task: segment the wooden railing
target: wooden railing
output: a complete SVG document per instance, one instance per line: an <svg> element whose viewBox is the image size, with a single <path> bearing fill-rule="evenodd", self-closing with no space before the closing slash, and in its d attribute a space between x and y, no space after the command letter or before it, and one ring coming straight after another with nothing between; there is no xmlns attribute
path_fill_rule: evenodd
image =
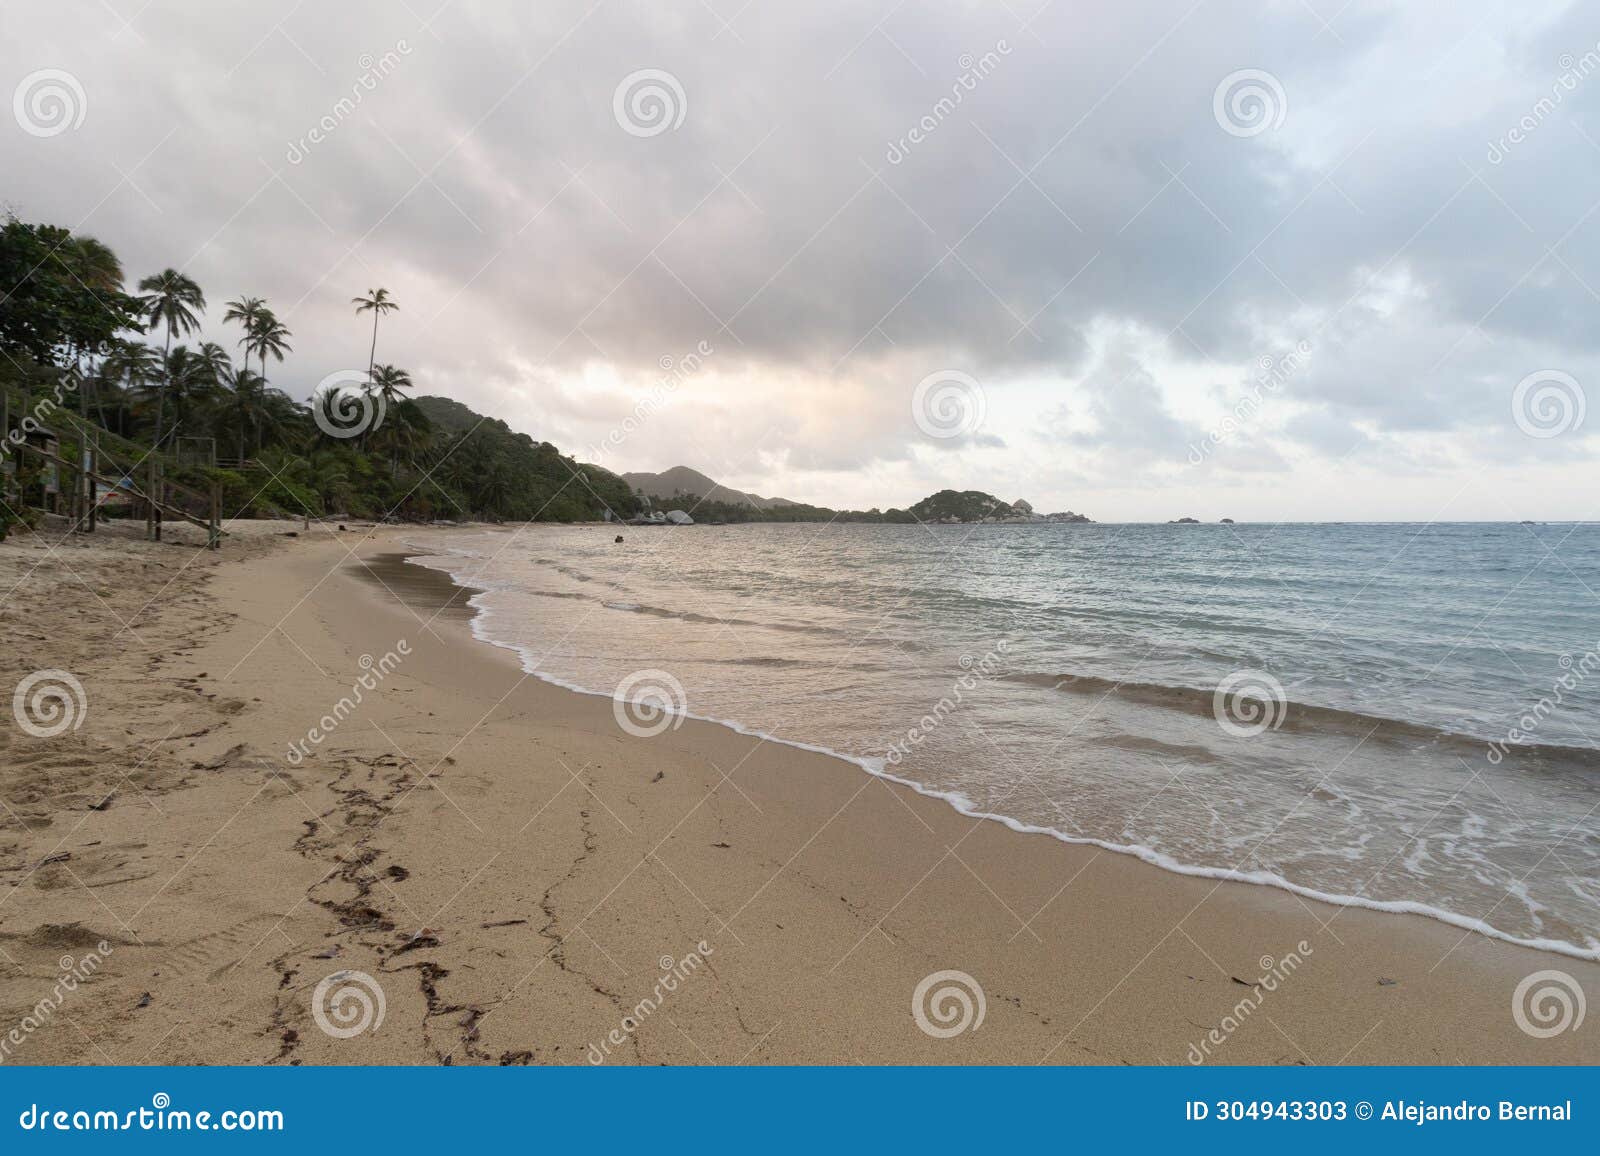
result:
<svg viewBox="0 0 1600 1156"><path fill-rule="evenodd" d="M112 492L126 495L145 507L147 538L160 540L162 516L175 517L207 531L206 546L216 550L226 532L221 529L221 485L213 479L204 490L166 478L170 456L106 430L69 409L52 406L46 417L35 419L42 432L45 427L78 443L78 461L72 461L24 438L12 441L7 430L0 430L12 454L30 456L57 467L59 495L66 500L66 514L75 532L93 532L98 521L100 504L93 485L103 486ZM29 399L25 393L20 400L27 411Z"/></svg>

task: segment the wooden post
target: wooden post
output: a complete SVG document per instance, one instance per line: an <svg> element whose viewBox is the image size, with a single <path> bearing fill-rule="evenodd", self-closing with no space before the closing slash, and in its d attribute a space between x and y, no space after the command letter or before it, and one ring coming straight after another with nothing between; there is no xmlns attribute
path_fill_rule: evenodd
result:
<svg viewBox="0 0 1600 1156"><path fill-rule="evenodd" d="M81 479L78 469L69 464L67 468L61 471L61 484L64 501L64 512L69 524L69 533L77 533L80 513L79 508L79 498L81 491Z"/></svg>
<svg viewBox="0 0 1600 1156"><path fill-rule="evenodd" d="M87 531L92 534L97 527L98 513L98 490L94 476L98 471L98 434L88 435L85 483L88 503Z"/></svg>
<svg viewBox="0 0 1600 1156"><path fill-rule="evenodd" d="M150 541L156 540L156 514L155 499L156 477L156 464L153 455L147 461L147 473L145 489L146 503L146 538Z"/></svg>
<svg viewBox="0 0 1600 1156"><path fill-rule="evenodd" d="M208 535L208 548L212 550L220 549L221 493L221 487L220 482L213 480L210 487L210 527Z"/></svg>
<svg viewBox="0 0 1600 1156"><path fill-rule="evenodd" d="M72 527L74 534L83 532L87 517L87 497L85 488L87 483L86 439L80 430L75 456L75 469L73 475L73 520Z"/></svg>

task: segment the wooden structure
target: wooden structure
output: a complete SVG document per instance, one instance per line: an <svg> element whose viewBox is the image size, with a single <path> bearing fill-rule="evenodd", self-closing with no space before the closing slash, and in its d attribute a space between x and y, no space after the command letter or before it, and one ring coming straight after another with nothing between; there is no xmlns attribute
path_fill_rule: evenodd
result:
<svg viewBox="0 0 1600 1156"><path fill-rule="evenodd" d="M146 537L160 541L163 518L174 517L206 530L206 548L219 549L222 537L221 484L213 479L205 490L167 479L165 454L110 433L72 412L54 407L48 416L53 428L47 429L35 418L32 429L13 437L9 428L0 428L0 433L11 456L36 460L44 467L40 509L67 517L73 532L95 532L104 488L105 495L122 494L143 506L146 516ZM76 462L63 456L61 443L65 434L79 446ZM125 443L134 459L120 462L114 444Z"/></svg>

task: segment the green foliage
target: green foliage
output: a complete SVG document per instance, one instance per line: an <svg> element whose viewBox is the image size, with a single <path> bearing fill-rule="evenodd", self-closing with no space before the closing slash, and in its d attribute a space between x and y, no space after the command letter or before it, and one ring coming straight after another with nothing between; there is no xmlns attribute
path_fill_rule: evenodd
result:
<svg viewBox="0 0 1600 1156"><path fill-rule="evenodd" d="M58 407L97 430L106 474L134 469L155 443L166 479L204 495L218 484L226 516L263 514L415 519L598 520L607 509L624 518L638 510L638 500L624 480L599 467L582 465L558 450L443 397L406 398L413 381L403 367L376 364L362 391L373 410L381 397L382 420L350 438L333 435L351 423L326 419L335 399L323 396L304 406L267 384L267 367L292 352L291 334L263 299L242 295L226 303L222 321L241 326L239 366L218 343L173 344L199 330L207 302L201 287L175 268L141 279L142 297L124 293L122 267L107 247L61 228L10 220L0 227L0 283L16 287L0 300L0 385L10 399L13 427L47 394L62 398ZM355 300L359 312L382 316L399 308L384 289ZM50 425L67 440L81 427L57 411ZM160 341L154 348L138 338L147 326Z"/></svg>
<svg viewBox="0 0 1600 1156"><path fill-rule="evenodd" d="M976 522L990 516L1008 516L1013 512L1010 504L980 490L958 491L946 489L924 498L910 508L910 512L918 521L935 522L951 519L961 522Z"/></svg>
<svg viewBox="0 0 1600 1156"><path fill-rule="evenodd" d="M917 520L908 512L900 509L859 511L839 510L798 503L789 503L764 508L745 503L735 503L700 499L696 494L680 493L669 499L656 499L653 503L655 510L683 509L700 523L832 522L912 523Z"/></svg>
<svg viewBox="0 0 1600 1156"><path fill-rule="evenodd" d="M0 323L0 350L11 357L66 366L82 355L104 352L119 331L141 329L141 301L122 291L122 273L113 254L93 238L76 237L64 228L24 223L12 217L0 225Z"/></svg>
<svg viewBox="0 0 1600 1156"><path fill-rule="evenodd" d="M502 420L483 417L453 399L427 395L406 403L420 410L434 428L438 462L433 478L454 496L463 497L469 507L509 520L581 521L599 519L607 508L622 518L638 511L639 501L624 479L598 466L581 464L546 442L536 442L529 435L512 431Z"/></svg>

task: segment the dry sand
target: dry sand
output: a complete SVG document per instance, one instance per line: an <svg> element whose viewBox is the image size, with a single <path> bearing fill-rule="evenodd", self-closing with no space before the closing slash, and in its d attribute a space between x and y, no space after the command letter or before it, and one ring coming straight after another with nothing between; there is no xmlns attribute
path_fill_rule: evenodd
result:
<svg viewBox="0 0 1600 1156"><path fill-rule="evenodd" d="M1210 1063L1596 1063L1600 1054L1595 1025L1539 1040L1518 1029L1511 1000L1522 977L1551 968L1600 993L1600 966L1502 944L1420 918L1325 906L1267 888L1178 877L1126 857L1010 832L828 758L692 721L645 740L622 732L608 702L525 678L513 654L471 639L460 592L441 576L401 563L402 530L352 526L351 531L244 523L220 553L142 542L120 527L73 539L47 529L0 545L0 690L45 667L74 673L88 702L77 729L38 739L0 715L0 1058L9 1063L920 1063L1185 1063L1213 1029ZM913 993L926 976L948 969L968 974L984 994L982 1027L935 1039L913 1017ZM320 982L343 970L369 975L383 1001L383 1021L345 1039L321 1029L312 1007ZM363 654L392 668L319 743L306 739L364 673ZM52 1006L63 965L79 973L92 955L98 969Z"/></svg>

